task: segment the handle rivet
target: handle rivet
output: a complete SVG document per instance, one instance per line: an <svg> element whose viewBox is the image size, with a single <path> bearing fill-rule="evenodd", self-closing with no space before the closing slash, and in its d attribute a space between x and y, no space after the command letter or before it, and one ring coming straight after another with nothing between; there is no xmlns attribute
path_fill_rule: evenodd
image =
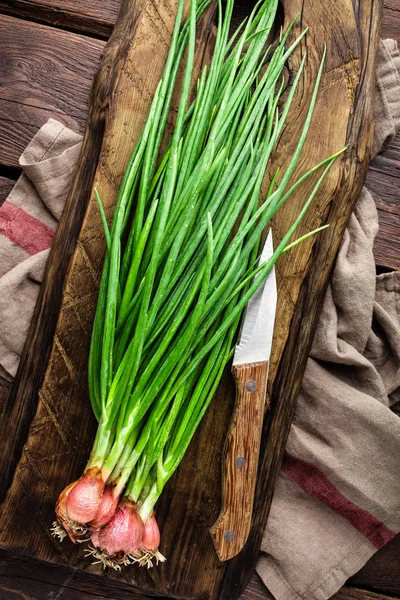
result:
<svg viewBox="0 0 400 600"><path fill-rule="evenodd" d="M245 386L247 391L252 392L253 392L256 390L257 386L255 381L253 380L249 380L246 384Z"/></svg>
<svg viewBox="0 0 400 600"><path fill-rule="evenodd" d="M230 542L231 542L234 540L235 536L234 532L230 530L226 530L228 531L225 531L224 536L225 541Z"/></svg>
<svg viewBox="0 0 400 600"><path fill-rule="evenodd" d="M246 463L246 459L244 457L240 456L235 459L235 465L240 468L244 467L244 466Z"/></svg>

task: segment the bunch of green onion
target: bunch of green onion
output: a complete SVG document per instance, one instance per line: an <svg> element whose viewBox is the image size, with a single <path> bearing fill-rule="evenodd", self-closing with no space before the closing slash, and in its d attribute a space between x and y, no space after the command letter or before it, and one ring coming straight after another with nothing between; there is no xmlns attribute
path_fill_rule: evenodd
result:
<svg viewBox="0 0 400 600"><path fill-rule="evenodd" d="M90 535L93 555L114 569L133 562L150 566L153 560L164 560L159 551L160 535L153 509L166 484L179 465L217 387L233 349L235 335L243 309L282 253L301 240L289 241L337 155L325 160L294 182L290 182L307 134L322 73L320 68L305 122L295 151L285 172L276 171L261 204L260 199L264 174L285 123L305 62L305 56L284 103L283 67L305 33L288 46L289 29L273 48L266 46L276 15L278 0L261 0L232 38L228 36L234 0L227 0L224 10L219 4L218 31L211 65L200 72L195 99L189 107L190 86L194 64L196 23L211 0L191 0L189 18L183 23L184 0L179 1L168 57L142 132L132 154L121 185L110 229L107 223L98 190L97 197L104 226L107 247L93 329L89 361L89 390L93 410L100 424L85 473L63 491L57 503L54 533L62 537L68 534L73 541ZM262 235L275 213L305 179L324 165L324 169L304 205L268 262L258 265ZM159 156L179 69L185 65L175 126L165 152Z"/></svg>

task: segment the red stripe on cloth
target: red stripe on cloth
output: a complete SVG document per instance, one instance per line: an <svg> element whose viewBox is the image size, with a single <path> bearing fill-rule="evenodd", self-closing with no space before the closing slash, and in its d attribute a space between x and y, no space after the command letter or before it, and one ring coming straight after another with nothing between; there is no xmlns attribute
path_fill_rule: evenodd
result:
<svg viewBox="0 0 400 600"><path fill-rule="evenodd" d="M350 501L313 465L286 452L285 454L282 466L282 471L299 485L304 491L332 509L347 520L353 527L369 540L374 547L378 549L397 535L371 514Z"/></svg>
<svg viewBox="0 0 400 600"><path fill-rule="evenodd" d="M36 218L32 216L19 207L11 203L6 200L0 208L0 233L31 255L33 255L46 249L50 248L54 234L51 229Z"/></svg>

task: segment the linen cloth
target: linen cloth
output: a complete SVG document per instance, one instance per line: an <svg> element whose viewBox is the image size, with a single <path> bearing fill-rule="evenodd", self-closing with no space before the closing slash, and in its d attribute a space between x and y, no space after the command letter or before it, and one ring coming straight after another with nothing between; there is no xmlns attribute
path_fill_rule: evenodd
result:
<svg viewBox="0 0 400 600"><path fill-rule="evenodd" d="M345 232L325 299L318 327L306 368L283 463L262 544L262 552L256 570L277 600L324 600L334 594L352 574L356 573L374 553L400 531L400 418L389 409L400 397L400 271L376 276L373 254L373 242L378 229L377 211L371 194L364 188ZM378 152L396 133L400 126L400 58L397 44L391 39L380 43L377 61L376 80L374 152Z"/></svg>
<svg viewBox="0 0 400 600"><path fill-rule="evenodd" d="M278 600L328 598L380 547L400 530L400 481L400 419L390 411L390 404L399 399L400 371L400 273L389 273L376 278L372 247L378 225L375 203L364 188L343 239L307 367L283 466L276 491L257 569L266 584ZM15 375L34 307L53 235L63 208L81 149L81 137L51 118L35 136L19 160L24 172L0 210L0 374L11 380ZM395 134L400 121L399 80L400 60L395 42L387 40L380 45L376 81L377 90L375 152Z"/></svg>
<svg viewBox="0 0 400 600"><path fill-rule="evenodd" d="M76 167L82 143L82 137L64 126L56 120L50 119L38 132L22 154L20 162L23 172L7 199L0 208L0 375L11 382L16 373L24 343L26 338L52 240L55 231L63 209Z"/></svg>

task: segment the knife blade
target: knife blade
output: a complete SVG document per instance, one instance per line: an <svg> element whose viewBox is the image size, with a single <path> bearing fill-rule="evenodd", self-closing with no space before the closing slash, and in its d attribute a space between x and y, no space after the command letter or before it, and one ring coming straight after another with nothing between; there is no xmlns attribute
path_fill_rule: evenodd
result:
<svg viewBox="0 0 400 600"><path fill-rule="evenodd" d="M274 266L264 282L250 300L245 311L233 360L232 371L236 386L236 402L225 444L222 468L222 503L220 515L210 531L218 555L221 561L229 560L239 553L246 543L250 530L262 427L265 407L265 397L277 302L277 290ZM260 264L267 262L273 254L273 242L271 229L269 230L260 259Z"/></svg>

